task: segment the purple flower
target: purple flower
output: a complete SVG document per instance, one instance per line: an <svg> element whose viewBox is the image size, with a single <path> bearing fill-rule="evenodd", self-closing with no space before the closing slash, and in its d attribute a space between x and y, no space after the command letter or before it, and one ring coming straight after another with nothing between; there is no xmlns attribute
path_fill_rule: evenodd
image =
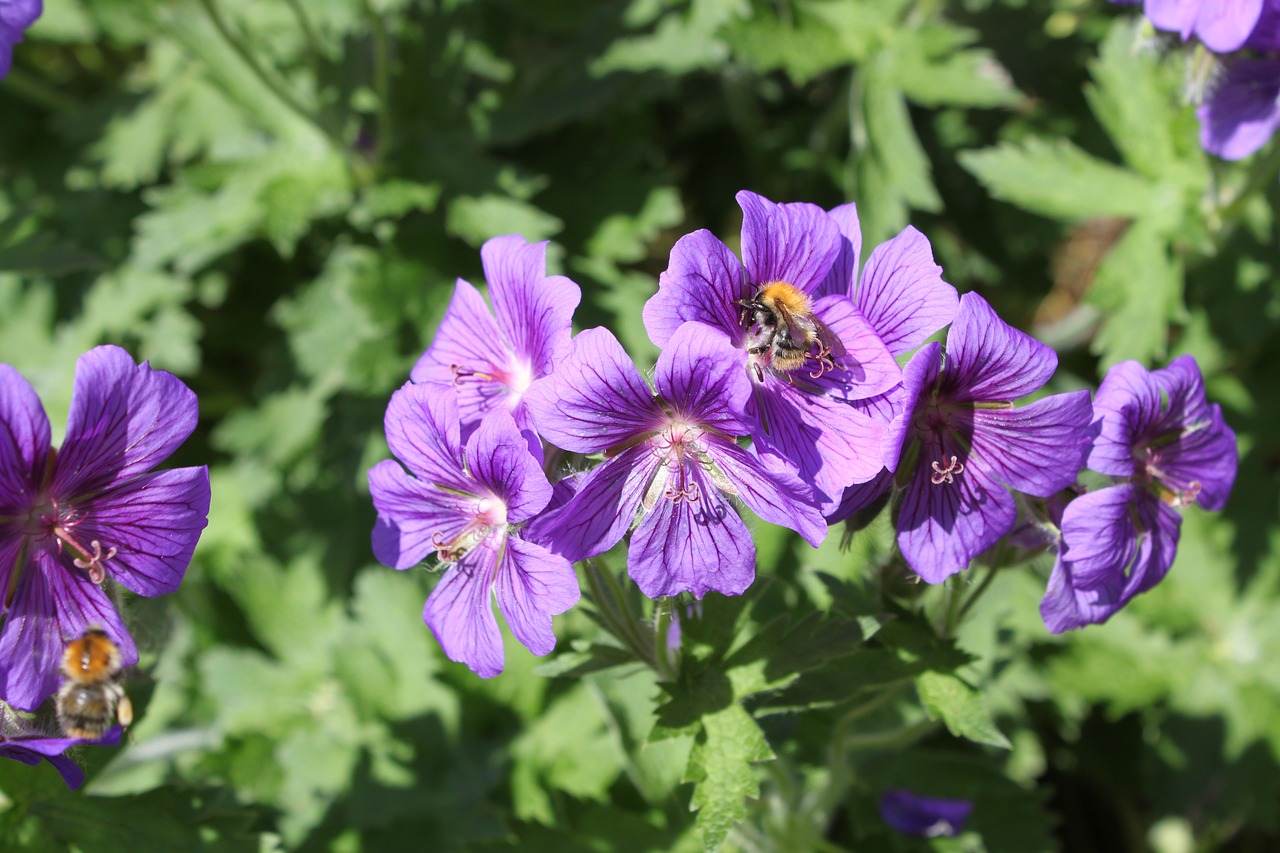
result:
<svg viewBox="0 0 1280 853"><path fill-rule="evenodd" d="M477 288L459 278L454 296L431 345L411 371L411 381L455 386L458 394L458 410L465 437L488 412L500 407L510 412L535 453L541 450L523 402L523 394L533 381L552 372L569 347L572 315L580 300L580 288L565 276L546 276L546 243L527 244L518 234L490 239L481 247L481 260L494 310L491 314Z"/></svg>
<svg viewBox="0 0 1280 853"><path fill-rule="evenodd" d="M689 323L673 334L655 366L656 397L614 337L605 329L586 330L575 338L572 352L552 376L534 384L526 397L545 438L557 445L581 453L603 452L606 460L583 478L574 497L545 525L556 549L574 561L601 553L620 541L642 512L628 551L628 571L646 596L657 597L687 591L700 599L709 589L729 595L742 593L754 579L755 549L749 531L728 501L734 496L764 520L795 529L816 546L825 536L826 526L818 510L809 503L793 476L771 474L758 459L738 447L733 438L749 428L741 413L753 389L731 342L723 333L699 323Z"/></svg>
<svg viewBox="0 0 1280 853"><path fill-rule="evenodd" d="M1197 116L1201 124L1201 144L1206 151L1228 160L1242 159L1261 148L1280 127L1280 61L1272 59L1245 59L1231 62L1205 102L1197 108Z"/></svg>
<svg viewBox="0 0 1280 853"><path fill-rule="evenodd" d="M207 518L210 502L209 477L205 466L151 472L188 437L197 423L197 397L175 375L135 363L125 350L107 345L85 353L77 363L66 436L60 452L51 447L50 424L34 390L12 366L0 365L0 589L6 590L3 605L7 615L0 637L0 697L15 707L31 710L57 688L59 663L65 644L93 625L101 627L120 648L124 667L138 661L134 644L102 583L108 576L139 595L153 596L174 591L181 581Z"/></svg>
<svg viewBox="0 0 1280 853"><path fill-rule="evenodd" d="M398 569L410 568L433 552L449 568L426 602L423 618L450 659L464 663L484 679L502 672L504 659L501 636L492 608L493 596L517 639L537 656L549 653L555 644L551 617L576 605L580 594L575 573L567 560L524 538L519 527L544 509L552 497L552 488L509 413L501 408L488 414L462 445L458 396L450 389L410 384L393 394L385 417L386 433L391 450L409 470L388 459L369 470L369 484L378 517L371 541L377 559Z"/></svg>
<svg viewBox="0 0 1280 853"><path fill-rule="evenodd" d="M22 735L18 736L0 735L0 755L34 767L43 760L47 761L59 772L70 789L75 791L84 783L85 773L65 752L72 747L83 744L100 745L118 745L122 729L116 725L97 740L87 740L75 738Z"/></svg>
<svg viewBox="0 0 1280 853"><path fill-rule="evenodd" d="M897 364L845 290L827 284L838 261L847 265L846 241L833 217L811 203L777 204L745 190L736 196L744 214L742 231L742 264L726 245L705 229L685 236L673 248L668 269L661 275L659 292L644 306L644 321L652 341L665 348L679 328L693 320L723 331L733 344L735 360L753 385L745 409L757 452L774 461L784 461L827 501L838 498L846 486L871 479L880 471L883 424L848 403L874 397L892 388L902 377ZM827 362L814 347L801 367L780 370L772 358L761 329L744 307L765 285L788 284L810 302L813 316L828 327L846 353Z"/></svg>
<svg viewBox="0 0 1280 853"><path fill-rule="evenodd" d="M1155 586L1165 575L1173 562L1180 531L1180 516L1174 509L1196 503L1212 511L1223 508L1235 478L1238 459L1234 433L1223 420L1220 406L1207 404L1200 370L1191 356L1182 356L1163 369L1150 372L1132 360L1112 367L1101 385L1093 408L1102 428L1088 456L1088 468L1115 478L1118 484L1075 498L1062 513L1062 546L1040 609L1047 628L1054 633L1105 621L1136 595Z"/></svg>
<svg viewBox="0 0 1280 853"><path fill-rule="evenodd" d="M1047 397L1015 410L1013 401L1039 390L1053 374L1058 360L1052 349L1002 322L983 298L972 293L961 296L959 311L948 335L945 367L940 366L940 345L929 343L912 358L904 372L904 387L915 408L890 428L905 441L904 457L914 459L914 468L899 469L899 478L908 477L898 519L898 543L907 563L926 581L934 584L959 571L1013 528L1017 515L1015 502L1007 488L1046 498L1073 483L1088 449L1090 408L1087 390Z"/></svg>
<svg viewBox="0 0 1280 853"><path fill-rule="evenodd" d="M1194 33L1209 49L1219 53L1231 52L1243 46L1262 16L1265 0L1145 0L1144 13L1157 29L1179 32L1184 41Z"/></svg>
<svg viewBox="0 0 1280 853"><path fill-rule="evenodd" d="M882 795L879 802L879 810L883 820L893 829L904 834L929 838L956 835L961 832L973 808L973 803L966 800L925 797L904 789L891 789Z"/></svg>
<svg viewBox="0 0 1280 853"><path fill-rule="evenodd" d="M24 31L39 18L43 10L42 0L0 0L0 78L6 77L11 67L13 46L23 40Z"/></svg>

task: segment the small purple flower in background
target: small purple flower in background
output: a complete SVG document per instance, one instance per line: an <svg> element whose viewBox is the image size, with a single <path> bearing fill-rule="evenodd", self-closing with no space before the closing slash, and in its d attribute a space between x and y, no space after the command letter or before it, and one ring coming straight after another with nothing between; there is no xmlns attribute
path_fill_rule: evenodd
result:
<svg viewBox="0 0 1280 853"><path fill-rule="evenodd" d="M0 0L0 78L6 77L11 67L13 46L23 40L24 32L41 16L43 9L42 0Z"/></svg>
<svg viewBox="0 0 1280 853"><path fill-rule="evenodd" d="M1099 390L1093 408L1102 428L1087 459L1089 469L1118 478L1120 484L1094 491L1073 500L1062 513L1062 546L1040 609L1047 628L1055 633L1105 621L1136 595L1155 586L1165 576L1173 561L1180 532L1180 516L1174 509L1196 503L1211 511L1223 508L1236 475L1238 457L1234 432L1226 425L1219 406L1207 402L1200 370L1191 356L1181 356L1164 369L1149 372L1136 362L1124 362L1110 369Z"/></svg>
<svg viewBox="0 0 1280 853"><path fill-rule="evenodd" d="M909 475L898 518L898 543L906 561L926 582L937 583L959 571L1013 528L1018 513L1010 489L1045 498L1073 484L1089 445L1090 402L1087 390L1047 397L1017 409L1012 402L1042 388L1056 369L1057 357L1052 349L1004 323L981 297L972 293L961 296L959 311L948 335L945 368L940 363L940 344L928 344L911 359L904 372L904 387L915 404L910 414L897 420L892 430L906 441L904 456L914 458L914 469L900 469L899 476Z"/></svg>
<svg viewBox="0 0 1280 853"><path fill-rule="evenodd" d="M1243 47L1263 15L1265 0L1145 0L1143 12L1157 29L1178 32L1185 41L1193 34L1211 50L1218 53L1227 53Z"/></svg>
<svg viewBox="0 0 1280 853"><path fill-rule="evenodd" d="M455 386L458 394L458 407L464 438L488 412L500 407L510 412L534 452L542 452L523 402L523 394L533 381L552 372L569 347L572 315L580 300L579 286L564 276L546 276L546 243L527 244L518 234L490 239L481 247L481 260L493 307L492 314L477 288L459 278L452 301L430 346L411 371L412 382Z"/></svg>
<svg viewBox="0 0 1280 853"><path fill-rule="evenodd" d="M966 800L925 797L904 789L892 789L884 793L879 800L879 810L882 818L892 829L905 834L929 838L957 835L962 831L973 808L973 803Z"/></svg>
<svg viewBox="0 0 1280 853"><path fill-rule="evenodd" d="M80 745L100 745L111 746L118 745L122 729L116 725L97 740L61 737L49 737L33 734L0 734L0 756L15 760L31 766L36 766L42 761L47 761L59 772L70 789L75 791L83 784L85 777L84 771L70 758L65 754L68 749ZM4 729L8 730L10 726L6 723Z"/></svg>
<svg viewBox="0 0 1280 853"><path fill-rule="evenodd" d="M736 196L743 211L742 263L723 242L704 229L685 236L672 249L669 268L661 274L659 291L644 307L644 320L650 339L665 348L679 328L689 321L706 324L727 334L735 349L735 358L753 385L745 410L757 453L792 467L826 501L837 501L846 486L871 479L880 471L883 424L847 403L880 395L900 382L902 371L844 289L822 289L842 253L843 238L835 221L817 205L801 203L777 204L745 190ZM810 303L812 316L829 328L847 354L828 361L811 353L802 366L788 370L777 368L768 351L755 352L763 341L744 305L770 284L786 284Z"/></svg>
<svg viewBox="0 0 1280 853"><path fill-rule="evenodd" d="M750 533L726 497L735 497L766 521L793 528L815 547L825 537L826 524L792 476L771 474L759 460L737 446L733 437L747 432L742 412L752 388L732 343L720 332L698 322L683 326L670 338L656 365L654 395L615 337L605 329L586 330L575 338L572 351L552 376L533 385L526 398L544 436L556 445L580 453L603 452L606 460L582 478L575 496L544 526L556 549L574 561L599 554L618 543L643 512L630 544L627 563L632 579L651 598L688 591L700 599L709 589L729 595L742 593L754 579L755 549Z"/></svg>
<svg viewBox="0 0 1280 853"><path fill-rule="evenodd" d="M102 346L85 353L77 363L66 436L60 451L52 449L49 421L31 385L12 367L0 364L0 588L7 617L0 635L0 699L28 711L57 689L59 664L65 644L96 624L119 646L124 667L137 663L136 647L102 584L108 576L139 595L153 596L177 590L207 519L210 502L209 474L205 466L149 472L189 437L197 422L196 395L174 375L137 363L120 347Z"/></svg>
<svg viewBox="0 0 1280 853"><path fill-rule="evenodd" d="M1230 62L1221 78L1214 85L1208 97L1197 109L1197 116L1201 124L1201 144L1206 151L1228 160L1241 159L1253 153L1266 144L1280 126L1280 59L1243 59Z"/></svg>
<svg viewBox="0 0 1280 853"><path fill-rule="evenodd" d="M394 393L386 414L386 434L391 450L410 472L393 460L384 460L369 471L369 485L378 517L372 536L373 552L381 562L398 569L409 568L434 553L449 569L426 601L423 617L447 655L487 679L501 672L504 664L503 646L492 603L494 597L517 639L537 656L549 653L555 644L551 617L575 606L580 594L575 572L567 560L522 537L519 526L543 510L552 498L552 488L509 413L501 408L487 415L462 446L458 396L451 389L409 384Z"/></svg>

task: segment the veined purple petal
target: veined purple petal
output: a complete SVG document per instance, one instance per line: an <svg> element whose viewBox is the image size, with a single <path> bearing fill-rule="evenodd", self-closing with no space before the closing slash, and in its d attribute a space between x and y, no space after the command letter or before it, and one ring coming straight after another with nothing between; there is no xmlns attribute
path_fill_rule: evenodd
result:
<svg viewBox="0 0 1280 853"><path fill-rule="evenodd" d="M1100 431L1089 453L1087 465L1091 470L1114 476L1132 476L1136 470L1133 452L1139 436L1159 419L1162 405L1160 390L1145 368L1135 361L1127 361L1111 366L1095 397L1093 407Z"/></svg>
<svg viewBox="0 0 1280 853"><path fill-rule="evenodd" d="M1265 0L1208 0L1200 5L1195 24L1195 34L1210 50L1220 53L1228 53L1242 47L1257 23L1262 12Z"/></svg>
<svg viewBox="0 0 1280 853"><path fill-rule="evenodd" d="M412 369L410 376L413 383L431 383L452 388L458 397L457 408L462 423L470 425L496 407L512 408L516 403L507 380L517 384L532 378L532 367L528 376L515 377L519 367L512 364L513 356L510 347L479 291L465 280L457 279L454 295L431 344Z"/></svg>
<svg viewBox="0 0 1280 853"><path fill-rule="evenodd" d="M578 581L572 566L566 559L536 544L509 535L497 574L495 591L500 609L517 639L535 655L545 655L554 649L555 643L551 616L567 611L577 603L580 597Z"/></svg>
<svg viewBox="0 0 1280 853"><path fill-rule="evenodd" d="M697 485L697 500L660 498L632 536L628 557L628 572L644 594L651 598L689 592L700 600L708 590L730 595L740 594L753 582L755 571L755 547L746 526L716 488L705 476L700 464L686 461L684 472L687 481Z"/></svg>
<svg viewBox="0 0 1280 853"><path fill-rule="evenodd" d="M922 442L917 468L905 491L898 521L900 550L907 562L926 582L935 584L966 568L971 560L991 546L1013 527L1016 517L1016 505L1005 487L990 477L980 465L971 464L963 449L955 443ZM933 483L931 463L938 460L945 466L954 455L964 467L963 471L954 475L951 482Z"/></svg>
<svg viewBox="0 0 1280 853"><path fill-rule="evenodd" d="M1079 590L1096 590L1107 598L1118 599L1126 584L1126 570L1136 554L1138 534L1131 509L1140 494L1134 486L1126 484L1097 490L1076 498L1065 508L1060 528L1064 531L1061 552L1064 562L1070 564L1074 587Z"/></svg>
<svg viewBox="0 0 1280 853"><path fill-rule="evenodd" d="M571 352L552 375L536 382L526 394L526 401L542 436L559 447L582 453L598 452L623 443L642 433L660 428L664 420L661 408L638 370L612 333L602 327L584 331L574 338Z"/></svg>
<svg viewBox="0 0 1280 853"><path fill-rule="evenodd" d="M661 462L653 453L650 444L646 443L630 448L607 460L584 476L574 497L557 512L555 521L539 526L539 535L552 550L574 561L602 553L617 544L627 532L641 507L646 490L657 474Z"/></svg>
<svg viewBox="0 0 1280 853"><path fill-rule="evenodd" d="M894 789L884 792L879 802L880 813L886 824L901 833L928 838L957 835L962 831L974 804L966 800L925 797L903 789Z"/></svg>
<svg viewBox="0 0 1280 853"><path fill-rule="evenodd" d="M42 13L43 7L41 0L8 0L0 5L0 78L4 77L10 72L12 57L12 47L23 40L24 31L33 24Z"/></svg>
<svg viewBox="0 0 1280 853"><path fill-rule="evenodd" d="M506 521L515 524L526 521L544 509L552 497L552 488L535 457L530 454L523 437L509 414L500 410L489 413L468 440L465 455L471 476L506 505Z"/></svg>
<svg viewBox="0 0 1280 853"><path fill-rule="evenodd" d="M202 530L206 527L210 503L209 471L203 466L159 471L135 478L91 499L87 505L85 518L75 526L74 533L83 546L99 541L104 552L114 548L117 552L102 563L108 574L127 588L140 595L155 596L177 590L190 562Z"/></svg>
<svg viewBox="0 0 1280 853"><path fill-rule="evenodd" d="M22 575L0 636L0 698L12 706L25 710L33 710L58 688L58 671L65 644L95 626L105 631L119 647L123 666L132 666L138 659L136 647L107 593L79 570L70 567L70 556L56 557L41 548L35 548Z"/></svg>
<svg viewBox="0 0 1280 853"><path fill-rule="evenodd" d="M862 240L859 221L855 204L849 203L835 208L828 213L840 233L839 249L835 260L825 279L812 295L816 297L835 294L849 296L854 296L856 292Z"/></svg>
<svg viewBox="0 0 1280 853"><path fill-rule="evenodd" d="M0 363L0 516L14 514L31 506L36 498L51 446L49 422L37 395L25 378L11 366Z"/></svg>
<svg viewBox="0 0 1280 853"><path fill-rule="evenodd" d="M766 375L765 384L757 385L747 412L759 425L753 432L758 452L785 460L799 473L801 479L817 491L819 500L834 503L848 485L873 479L882 467L882 442L886 427L849 404L829 398L802 392L780 379Z"/></svg>
<svg viewBox="0 0 1280 853"><path fill-rule="evenodd" d="M844 520L871 505L888 491L893 482L893 472L883 468L880 473L869 482L852 486L846 488L836 509L830 513L828 520L833 524Z"/></svg>
<svg viewBox="0 0 1280 853"><path fill-rule="evenodd" d="M1235 434L1224 421L1219 407L1214 405L1209 414L1211 419L1164 448L1159 467L1168 480L1178 480L1187 494L1197 490L1192 483L1199 483L1196 502L1207 510L1221 510L1225 505L1236 477L1238 464L1238 452Z"/></svg>
<svg viewBox="0 0 1280 853"><path fill-rule="evenodd" d="M677 329L687 321L702 322L720 329L730 336L735 345L741 345L745 337L736 300L751 298L755 290L745 282L742 265L730 249L709 231L700 230L682 237L672 249L668 268L660 275L658 292L646 302L643 311L643 320L649 337L657 346L665 348Z"/></svg>
<svg viewBox="0 0 1280 853"><path fill-rule="evenodd" d="M102 489L150 470L169 456L194 430L198 414L196 395L175 375L151 368L148 363L136 364L125 350L112 346L100 346L82 354L77 363L65 442L60 450L51 493L66 499Z"/></svg>
<svg viewBox="0 0 1280 853"><path fill-rule="evenodd" d="M407 384L392 394L384 419L386 437L392 453L412 472L421 479L470 493L475 486L463 475L458 398L450 389L428 384L419 385Z"/></svg>
<svg viewBox="0 0 1280 853"><path fill-rule="evenodd" d="M901 233L873 250L854 294L854 300L893 356L900 356L918 347L930 336L951 322L959 309L956 289L941 278L942 268L935 263L929 240L913 227L907 226Z"/></svg>
<svg viewBox="0 0 1280 853"><path fill-rule="evenodd" d="M946 355L947 359L942 386L946 399L953 401L1012 402L1041 388L1051 377L1057 365L1057 356L1053 349L1002 321L986 301L973 292L960 297L960 308L948 334Z"/></svg>
<svg viewBox="0 0 1280 853"><path fill-rule="evenodd" d="M746 372L746 353L735 346L722 331L698 322L691 322L683 325L673 336L659 357L655 372L656 391L675 411L678 417L694 423L710 426L730 435L745 435L750 430L743 414L752 392L752 386Z"/></svg>
<svg viewBox="0 0 1280 853"><path fill-rule="evenodd" d="M772 473L757 459L727 439L709 439L707 443L712 461L734 488L736 496L753 512L765 521L795 530L812 546L818 547L827 535L827 525L819 510L804 494L804 486L794 476Z"/></svg>
<svg viewBox="0 0 1280 853"><path fill-rule="evenodd" d="M1249 156L1268 142L1280 126L1280 62L1273 59L1240 59L1231 61L1208 97L1197 109L1196 113L1201 125L1200 142L1206 151L1228 160L1237 160Z"/></svg>
<svg viewBox="0 0 1280 853"><path fill-rule="evenodd" d="M535 378L550 373L569 348L573 313L581 300L580 288L565 276L546 276L546 241L529 244L519 234L489 239L481 248L482 263L497 321L517 358L531 364Z"/></svg>
<svg viewBox="0 0 1280 853"><path fill-rule="evenodd" d="M830 395L846 401L860 400L880 395L901 381L901 369L871 325L849 298L842 295L824 296L814 302L814 312L840 340L848 352L836 361L846 369L829 372L814 382Z"/></svg>
<svg viewBox="0 0 1280 853"><path fill-rule="evenodd" d="M1015 490L1040 497L1048 497L1074 483L1090 446L1090 419L1092 411L1089 392L1081 390L1047 397L1025 406L1006 409L974 409L972 413L971 464L980 464Z"/></svg>
<svg viewBox="0 0 1280 853"><path fill-rule="evenodd" d="M838 227L821 207L807 203L776 204L754 193L744 190L735 195L744 216L742 231L742 256L750 283L757 285L780 281L785 282L807 293L814 292L823 281L840 252L842 240Z"/></svg>
<svg viewBox="0 0 1280 853"><path fill-rule="evenodd" d="M60 774L70 789L75 790L82 786L85 776L83 769L64 754L70 748L81 745L118 745L122 727L114 726L96 740L76 738L29 736L0 736L0 755L34 767L44 760L48 761Z"/></svg>
<svg viewBox="0 0 1280 853"><path fill-rule="evenodd" d="M490 535L447 571L426 601L422 617L449 659L464 664L483 679L500 674L505 664L501 635L493 609L492 593L499 551L506 535Z"/></svg>
<svg viewBox="0 0 1280 853"><path fill-rule="evenodd" d="M1157 29L1178 32L1184 40L1189 38L1195 27L1198 14L1205 0L1144 0L1144 13Z"/></svg>
<svg viewBox="0 0 1280 853"><path fill-rule="evenodd" d="M450 541L459 534L474 516L476 498L446 493L428 482L411 477L394 460L383 460L368 471L371 498L378 515L372 534L372 550L379 561L398 570L415 566L438 548L433 537L441 542Z"/></svg>

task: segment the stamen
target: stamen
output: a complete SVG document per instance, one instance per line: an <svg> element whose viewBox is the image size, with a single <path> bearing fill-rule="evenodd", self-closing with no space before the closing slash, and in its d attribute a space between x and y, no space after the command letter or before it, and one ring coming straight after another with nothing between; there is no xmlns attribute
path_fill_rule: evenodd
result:
<svg viewBox="0 0 1280 853"><path fill-rule="evenodd" d="M833 372L837 367L831 349L825 345L820 344L820 349L816 354L810 353L806 353L806 358L814 360L817 364L817 373L809 373L810 377L814 379L818 379L828 372Z"/></svg>
<svg viewBox="0 0 1280 853"><path fill-rule="evenodd" d="M688 483L679 489L669 488L664 492L664 496L677 504L682 498L691 504L697 502L700 498L700 491L697 482Z"/></svg>
<svg viewBox="0 0 1280 853"><path fill-rule="evenodd" d="M1167 502L1171 507L1180 508L1189 506L1195 502L1201 492L1203 487L1201 481L1191 481L1186 488L1180 491L1175 491L1171 490L1171 495Z"/></svg>
<svg viewBox="0 0 1280 853"><path fill-rule="evenodd" d="M494 377L490 374L479 372L467 367L454 364L450 364L450 369L454 376L452 385L459 386L466 380L473 379L479 381L492 381Z"/></svg>
<svg viewBox="0 0 1280 853"><path fill-rule="evenodd" d="M90 544L92 551L92 555L87 561L79 558L73 558L73 564L78 568L88 570L91 581L96 584L101 584L105 579L105 569L100 563L113 558L117 553L117 548L110 546L104 555L101 542L93 539Z"/></svg>
<svg viewBox="0 0 1280 853"><path fill-rule="evenodd" d="M931 462L934 473L931 476L931 482L936 485L944 483L950 484L954 482L954 476L963 473L964 469L964 465L958 461L957 457L953 455L950 458L950 463L944 469L937 461Z"/></svg>

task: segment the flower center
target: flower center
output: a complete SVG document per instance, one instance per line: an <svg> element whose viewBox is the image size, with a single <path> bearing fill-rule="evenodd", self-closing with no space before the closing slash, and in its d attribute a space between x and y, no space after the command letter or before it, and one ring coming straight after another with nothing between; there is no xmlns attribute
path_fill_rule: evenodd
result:
<svg viewBox="0 0 1280 853"><path fill-rule="evenodd" d="M662 496L678 504L682 500L692 504L700 499L699 484L691 479L686 461L686 454L694 464L703 464L705 459L705 447L702 441L703 428L679 421L671 421L667 427L649 439L649 449L654 456L661 460L666 471L659 474L650 490L665 485Z"/></svg>
<svg viewBox="0 0 1280 853"><path fill-rule="evenodd" d="M433 532L431 541L441 562L449 564L456 563L495 530L505 530L507 523L507 508L504 502L495 497L477 499L471 520L453 536L448 538L440 531Z"/></svg>
<svg viewBox="0 0 1280 853"><path fill-rule="evenodd" d="M495 383L505 387L509 407L513 409L535 378L531 364L526 361L518 363L508 370L491 365L478 369L463 365L451 364L450 369L454 376L453 385L459 387L466 385L482 386L489 383ZM487 397L497 396L503 392L498 389L490 389L481 393Z"/></svg>
<svg viewBox="0 0 1280 853"><path fill-rule="evenodd" d="M1184 482L1162 467L1162 448L1149 446L1137 446L1133 453L1137 466L1138 477L1166 504L1175 508L1186 507L1195 502L1203 487L1201 481L1193 480Z"/></svg>
<svg viewBox="0 0 1280 853"><path fill-rule="evenodd" d="M954 482L954 476L963 473L964 469L964 465L958 461L957 456L951 455L949 464L944 467L936 460L931 463L934 474L931 475L931 482L935 485L940 485L944 483L951 484Z"/></svg>
<svg viewBox="0 0 1280 853"><path fill-rule="evenodd" d="M73 555L72 563L75 567L87 571L90 581L100 585L106 578L105 562L117 555L117 548L111 547L104 549L100 540L94 539L86 542L73 531L84 517L70 507L61 506L54 498L46 498L28 510L25 521L25 533L35 541L53 539L59 552L68 549Z"/></svg>

